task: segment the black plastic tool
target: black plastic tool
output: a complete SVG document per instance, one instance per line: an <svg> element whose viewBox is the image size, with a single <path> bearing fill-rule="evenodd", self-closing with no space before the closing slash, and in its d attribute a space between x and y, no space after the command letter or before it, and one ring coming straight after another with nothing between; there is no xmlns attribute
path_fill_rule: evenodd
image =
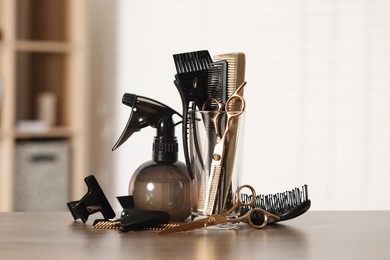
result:
<svg viewBox="0 0 390 260"><path fill-rule="evenodd" d="M135 207L134 202L133 196L129 195L130 196L123 196L117 197L120 204L123 208L121 215L120 224L119 230L123 232L143 230L149 228L154 228L160 226L164 224L168 224L170 220L170 216L167 212L161 211L152 211L140 209Z"/></svg>
<svg viewBox="0 0 390 260"><path fill-rule="evenodd" d="M160 226L160 225L169 223L170 219L170 215L166 212L162 211L149 211L136 208L128 208L123 210L120 222L121 226L120 226L119 230L123 232L143 230L146 228L151 228Z"/></svg>
<svg viewBox="0 0 390 260"><path fill-rule="evenodd" d="M68 202L67 205L74 219L74 220L81 219L84 224L88 219L89 216L100 211L105 219L111 219L115 217L115 213L107 199L104 193L96 179L94 175L89 175L84 180L88 187L88 191L81 200Z"/></svg>
<svg viewBox="0 0 390 260"><path fill-rule="evenodd" d="M198 51L176 54L174 54L173 57L177 73L175 77L174 83L181 97L183 108L183 119L182 134L184 154L189 174L191 178L194 178L191 168L189 150L189 142L188 138L189 132L189 111L194 110L197 108L200 109L207 98L207 86L210 64L213 62L211 56L207 50Z"/></svg>

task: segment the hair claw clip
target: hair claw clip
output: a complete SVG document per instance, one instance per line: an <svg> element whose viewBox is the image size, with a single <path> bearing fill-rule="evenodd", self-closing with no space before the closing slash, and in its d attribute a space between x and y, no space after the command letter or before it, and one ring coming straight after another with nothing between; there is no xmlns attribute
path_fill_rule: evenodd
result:
<svg viewBox="0 0 390 260"><path fill-rule="evenodd" d="M90 215L99 212L101 212L105 219L112 219L116 215L106 197L104 193L96 179L94 175L89 175L84 180L88 187L88 191L81 200L68 202L67 205L75 221L80 218L84 224Z"/></svg>

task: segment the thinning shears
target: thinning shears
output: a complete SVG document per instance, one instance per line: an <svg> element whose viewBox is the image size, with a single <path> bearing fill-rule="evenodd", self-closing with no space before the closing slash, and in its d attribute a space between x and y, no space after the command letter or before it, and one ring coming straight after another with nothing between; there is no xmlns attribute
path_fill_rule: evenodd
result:
<svg viewBox="0 0 390 260"><path fill-rule="evenodd" d="M249 185L241 185L237 190L235 195L236 201L232 208L227 211L220 214L216 214L197 220L164 230L159 232L159 234L164 234L192 230L210 226L228 223L237 223L243 221L247 222L251 226L257 229L262 228L268 224L268 219L271 218L273 223L280 220L279 217L262 209L258 208L254 208L255 203L256 199L256 195L255 191L253 187ZM251 192L250 201L246 203L243 202L241 198L241 190L244 188L248 188ZM250 207L251 209L246 212L243 216L236 217L232 217L235 213L240 207ZM256 221L252 221L252 214L254 218L255 216ZM263 217L259 218L259 215Z"/></svg>
<svg viewBox="0 0 390 260"><path fill-rule="evenodd" d="M220 187L220 180L222 171L226 160L227 148L227 144L230 134L232 134L236 128L234 124L245 109L245 101L243 97L243 89L246 84L245 80L229 98L224 105L219 102L215 99L207 99L202 108L204 108L214 101L217 105L217 112L213 119L215 129L217 136L217 143L215 144L213 152L211 156L212 159L210 169L210 174L206 189L206 198L204 202L203 213L206 215L210 215L214 213L216 197L217 197L217 192ZM221 123L222 119L221 117L226 115L226 127L222 135L221 133ZM227 113L218 113L224 111Z"/></svg>

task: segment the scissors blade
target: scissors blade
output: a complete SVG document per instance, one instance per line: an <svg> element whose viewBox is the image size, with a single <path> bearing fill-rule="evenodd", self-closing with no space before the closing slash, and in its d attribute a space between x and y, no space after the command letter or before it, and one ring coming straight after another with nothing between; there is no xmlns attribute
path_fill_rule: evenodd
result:
<svg viewBox="0 0 390 260"><path fill-rule="evenodd" d="M220 179L222 170L222 166L224 162L225 144L225 136L223 136L221 140L216 144L214 148L210 170L210 174L206 189L206 194L204 210L204 214L209 215L213 214L215 206L215 201L217 196L217 192L220 187Z"/></svg>
<svg viewBox="0 0 390 260"><path fill-rule="evenodd" d="M220 186L219 180L220 180L222 168L221 165L212 165L211 169L210 178L209 182L208 183L206 192L206 200L204 210L205 214L209 215L213 213L215 206L215 201L217 196L217 192Z"/></svg>
<svg viewBox="0 0 390 260"><path fill-rule="evenodd" d="M197 220L189 223L182 224L178 226L174 227L158 232L158 234L165 234L179 232L192 230L201 228L206 227L209 225L208 222L208 218L204 218L204 219Z"/></svg>

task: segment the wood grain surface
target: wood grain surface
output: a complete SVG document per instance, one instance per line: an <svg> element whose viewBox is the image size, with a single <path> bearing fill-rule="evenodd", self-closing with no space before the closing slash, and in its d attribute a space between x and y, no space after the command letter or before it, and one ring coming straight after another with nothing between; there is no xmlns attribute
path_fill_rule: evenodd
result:
<svg viewBox="0 0 390 260"><path fill-rule="evenodd" d="M165 235L158 235L153 231L145 231L121 233L116 230L97 230L91 228L93 220L92 215L86 224L79 221L75 222L69 212L32 213L28 212L0 213L0 259L137 259L187 259L246 259L250 260L259 259L390 259L390 212L320 212L310 211L295 219L277 224L257 231L245 224L240 224L237 230L212 230L208 229ZM95 214L94 218L101 218L101 214Z"/></svg>

